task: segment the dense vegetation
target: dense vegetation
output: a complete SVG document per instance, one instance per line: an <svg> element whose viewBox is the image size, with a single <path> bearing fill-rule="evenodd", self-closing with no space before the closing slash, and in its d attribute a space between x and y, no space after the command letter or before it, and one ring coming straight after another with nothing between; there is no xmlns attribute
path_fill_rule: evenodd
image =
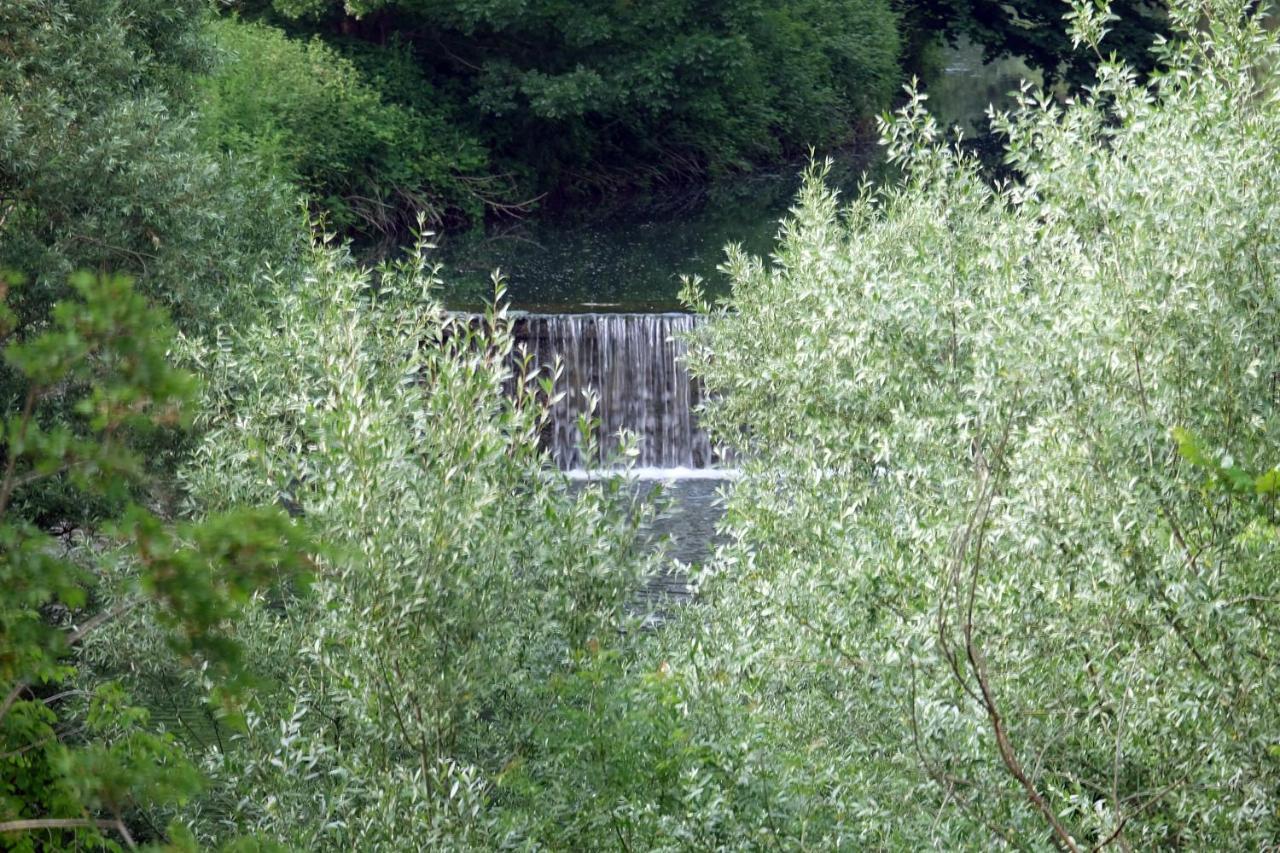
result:
<svg viewBox="0 0 1280 853"><path fill-rule="evenodd" d="M907 180L839 207L832 193L811 180L773 263L732 256L733 300L702 337L695 367L720 399L707 415L725 438L748 435L748 473L735 491L728 515L737 540L716 565L701 670L725 673L719 683L697 684L690 706L754 704L759 760L788 770L777 799L798 809L784 836L899 848L990 846L1263 849L1280 834L1277 692L1277 441L1280 437L1276 328L1280 244L1275 140L1280 129L1276 40L1254 22L1238 26L1239 5L1189 4L1176 10L1185 39L1163 50L1164 69L1147 89L1122 67L1105 64L1090 96L1066 106L1028 91L1018 114L1000 118L1020 180L991 187L971 159L949 147L916 99L884 128L891 155L907 169ZM1078 21L1086 43L1095 44L1104 21L1087 6Z"/></svg>
<svg viewBox="0 0 1280 853"><path fill-rule="evenodd" d="M872 118L888 106L908 73L922 69L939 41L969 36L993 56L1018 53L1045 69L1050 78L1087 82L1092 65L1071 49L1060 0L1023 4L957 3L950 0L722 0L712 3L666 0L639 3L487 0L240 0L232 8L253 26L230 18L219 27L219 42L234 58L212 84L206 134L212 143L277 164L351 232L383 240L403 239L417 211L448 224L530 212L537 205L560 205L741 172L839 145L868 130ZM1135 67L1149 67L1149 47L1164 23L1162 3L1127 0L1118 5L1111 41Z"/></svg>
<svg viewBox="0 0 1280 853"><path fill-rule="evenodd" d="M1022 0L1016 3L1007 3L996 0L910 0L903 5L908 31L916 40L936 38L938 34L951 41L963 35L982 45L988 60L1010 55L1021 57L1044 74L1049 81L1065 80L1077 85L1089 83L1094 78L1095 58L1089 52L1076 49L1071 30L1063 21L1067 8L1061 0ZM1166 3L1161 0L1119 0L1107 4L1109 19L1105 50L1139 72L1151 71L1154 59L1149 49L1157 37L1167 35Z"/></svg>
<svg viewBox="0 0 1280 853"><path fill-rule="evenodd" d="M441 160L407 142L421 122L452 134L448 107L409 103L421 70L413 43L399 45L404 101L389 99L361 54L224 19L212 31L225 50L253 48L219 75L198 2L18 0L0 9L0 248L5 409L0 495L0 843L6 849L394 849L1263 848L1280 835L1277 548L1280 206L1280 43L1248 2L1181 2L1151 79L1101 59L1107 10L1084 1L1073 8L1073 35L1098 61L1096 86L1069 103L1027 89L1016 112L998 117L1012 178L998 183L944 138L916 95L880 129L903 177L843 205L813 172L770 260L729 253L732 296L694 337L691 364L714 394L704 419L742 462L725 521L728 542L698 575L702 597L659 631L643 631L625 604L658 562L640 533L653 510L611 479L571 490L537 446L551 378L521 371L504 309L463 320L442 310L424 236L402 262L365 270L320 227L310 236L277 175L367 188L361 167L406 158L425 175L492 177L493 149L455 136L465 157ZM498 4L422 4L463 33L502 33ZM281 5L280 13L345 27L327 3ZM282 86L263 92L245 71L278 62ZM504 4L513 27L539 21L540 4ZM244 131L245 158L213 150ZM334 216L365 216L339 193ZM381 6L350 28L375 27Z"/></svg>
<svg viewBox="0 0 1280 853"><path fill-rule="evenodd" d="M266 260L280 263L299 243L293 196L241 163L201 148L194 140L195 88L203 75L215 67L215 53L206 33L203 0L14 0L0 6L0 239L0 269L23 270L39 277L27 294L38 302L19 310L24 323L43 314L72 271L82 268L132 272L142 291L164 302L184 327L229 318L252 297L245 294L256 268Z"/></svg>
<svg viewBox="0 0 1280 853"><path fill-rule="evenodd" d="M400 211L406 193L437 216L481 213L477 206L510 211L545 192L561 196L596 195L639 184L684 179L736 169L849 138L858 123L886 105L899 80L897 18L887 0L807 0L767 3L751 0L706 4L675 0L641 3L371 2L281 2L239 4L241 12L312 40L259 52L269 32L229 22L224 40L270 79L292 80L322 65L336 89L325 96L342 111L360 112L369 130L353 142L335 140L326 113L310 111L320 92L297 104L285 92L262 104L253 77L221 81L214 94L224 140L239 150L283 148L312 189L353 201L364 225L384 226L382 207ZM371 158L351 167L340 146L387 144L393 159ZM332 174L336 169L362 169L360 175ZM370 98L380 103L370 111L357 103Z"/></svg>
<svg viewBox="0 0 1280 853"><path fill-rule="evenodd" d="M225 19L212 26L215 43L221 54L220 72L202 83L199 134L205 145L258 161L265 170L309 194L334 226L386 240L402 240L419 212L438 220L443 216L482 218L486 199L495 205L509 194L509 185L488 174L489 152L452 115L405 51L378 51L376 72L367 75L350 57L319 40L292 39L273 27Z"/></svg>
<svg viewBox="0 0 1280 853"><path fill-rule="evenodd" d="M18 329L40 329L55 301L71 294L68 278L77 269L132 275L137 290L162 305L183 330L194 333L252 315L257 302L252 279L262 264L288 265L306 244L300 207L290 188L253 167L197 145L193 137L197 82L213 67L214 53L206 34L203 0L148 2L141 0L17 0L0 5L0 271L14 271L32 279L26 287L8 289L5 295ZM42 523L73 521L105 512L103 499L86 500L53 480L22 496L22 504ZM10 364L0 365L0 398L7 413L21 411L27 383ZM47 421L67 415L68 394L41 396L37 418ZM149 462L171 461L172 440L153 435L145 456Z"/></svg>

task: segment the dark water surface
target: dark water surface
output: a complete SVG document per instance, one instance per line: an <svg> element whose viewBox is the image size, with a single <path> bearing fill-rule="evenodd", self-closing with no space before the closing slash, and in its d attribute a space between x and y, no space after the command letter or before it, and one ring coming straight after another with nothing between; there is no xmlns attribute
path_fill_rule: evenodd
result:
<svg viewBox="0 0 1280 853"><path fill-rule="evenodd" d="M662 480L671 507L649 533L654 542L665 540L668 556L682 564L698 564L711 555L722 511L721 493L732 486L732 472L721 472L690 417L701 392L672 374L680 371L678 335L692 320L665 313L683 310L678 298L682 276L700 276L709 295L723 295L729 284L716 268L724 261L726 244L736 243L751 254L767 257L773 252L780 224L793 203L806 163L800 162L766 173L743 176L714 186L593 207L574 215L545 215L531 220L490 226L486 231L443 237L436 260L442 263L446 306L459 311L479 310L493 297L492 273L498 269L506 279L507 299L513 308L539 315L522 320L532 353L548 364L558 354L564 363L565 400L560 405L549 447L559 468L570 471L570 484L595 474L573 469L599 464L579 457L570 434L587 392L599 399L598 415L608 434L623 426L649 442L639 458L650 467L632 486L644 495ZM964 42L941 55L939 75L927 88L927 104L944 126L960 128L969 139L985 131L983 114L990 102L1004 108L1028 69L1016 59L984 64L980 48ZM845 194L855 192L864 179L888 176L879 145L869 141L835 153L829 182ZM677 600L685 594L683 574L674 569L651 585L646 601ZM642 314L666 314L646 320Z"/></svg>
<svg viewBox="0 0 1280 853"><path fill-rule="evenodd" d="M689 596L688 578L685 567L703 565L712 555L716 545L724 540L717 528L724 512L724 497L731 486L732 480L696 477L669 480L662 487L669 508L653 522L651 535L661 543L668 561L667 568L650 581L642 601L649 611L659 615L673 604L686 600ZM644 489L647 485L641 481L636 488Z"/></svg>
<svg viewBox="0 0 1280 853"><path fill-rule="evenodd" d="M774 248L780 222L793 203L806 162L796 162L770 171L721 180L714 185L590 206L572 214L548 214L518 222L492 224L484 231L444 235L435 259L442 263L446 305L457 310L478 310L492 298L491 274L499 269L506 278L508 299L514 309L546 314L593 312L665 312L682 310L678 297L681 275L701 275L711 296L725 293L729 284L717 271L727 244L737 243L750 253L767 258ZM1005 109L1023 77L1040 78L1017 58L984 63L981 49L965 40L939 53L939 71L926 87L927 106L946 128L960 128L970 140L985 131L984 114L990 103ZM856 192L864 176L876 179L888 175L879 144L869 139L828 155L835 161L829 182L846 194Z"/></svg>
<svg viewBox="0 0 1280 853"><path fill-rule="evenodd" d="M678 294L682 275L700 275L712 293L728 287L715 268L725 259L725 246L735 242L753 254L767 256L774 247L780 222L792 204L806 163L797 162L768 173L750 175L709 188L690 189L665 196L629 200L614 207L592 207L586 214L550 215L531 220L490 226L486 233L445 235L436 259L442 263L446 305L457 310L478 310L492 297L491 273L499 269L506 278L508 300L515 309L545 314L595 312L665 312L681 310ZM879 146L869 142L834 153L832 180L837 186L856 188L865 172L879 167Z"/></svg>

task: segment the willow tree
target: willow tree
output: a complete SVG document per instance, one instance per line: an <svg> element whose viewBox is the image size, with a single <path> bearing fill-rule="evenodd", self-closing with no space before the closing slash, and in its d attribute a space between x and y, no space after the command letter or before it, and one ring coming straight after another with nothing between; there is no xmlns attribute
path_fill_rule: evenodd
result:
<svg viewBox="0 0 1280 853"><path fill-rule="evenodd" d="M1082 847L1264 847L1280 833L1277 677L1280 611L1275 468L1280 429L1276 324L1280 303L1277 39L1248 3L1175 3L1176 39L1160 47L1162 68L1146 86L1124 65L1100 63L1096 88L1068 103L1027 89L1013 113L995 117L1015 180L992 185L968 156L945 139L918 95L882 129L904 179L844 204L813 175L771 261L731 255L732 307L716 310L693 350L693 365L713 394L705 419L720 438L740 445L746 468L727 511L735 542L723 551L708 586L713 625L686 666L693 705L731 698L753 709L751 752L778 769L779 839L887 845ZM1073 13L1076 42L1105 51L1106 10L1078 3Z"/></svg>

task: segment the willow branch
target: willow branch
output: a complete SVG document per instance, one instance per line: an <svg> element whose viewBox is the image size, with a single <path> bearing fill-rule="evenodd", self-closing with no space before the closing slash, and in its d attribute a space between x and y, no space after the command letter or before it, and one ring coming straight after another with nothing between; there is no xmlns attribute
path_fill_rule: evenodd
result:
<svg viewBox="0 0 1280 853"><path fill-rule="evenodd" d="M1004 467L1004 459L1012 431L1013 415L1011 411L991 461L982 453L981 447L975 448L975 464L979 485L979 498L958 546L953 562L953 582L956 587L957 607L961 607L959 579L959 569L967 558L971 561L965 597L962 631L964 640L964 650L981 694L980 703L986 712L996 739L999 754L1007 770L1023 789L1028 799L1046 819L1059 843L1072 853L1079 853L1079 847L1046 799L1027 774L1012 743L992 685L985 658L974 638L974 617L977 585L980 574L989 511L997 490L996 481ZM968 553L970 540L974 542L972 557Z"/></svg>

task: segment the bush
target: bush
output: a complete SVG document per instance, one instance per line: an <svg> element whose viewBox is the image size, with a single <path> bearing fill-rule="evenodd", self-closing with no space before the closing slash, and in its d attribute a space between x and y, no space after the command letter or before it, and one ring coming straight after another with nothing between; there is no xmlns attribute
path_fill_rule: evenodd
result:
<svg viewBox="0 0 1280 853"><path fill-rule="evenodd" d="M48 480L60 480L75 494L125 496L132 481L143 479L138 435L182 422L195 385L192 377L166 363L173 335L164 312L149 308L126 279L78 275L72 284L77 298L58 304L49 330L12 340L16 318L7 305L0 309L0 332L6 339L5 360L24 381L24 407L6 420L0 481L0 578L6 593L0 605L0 843L7 849L119 849L118 839L132 847L138 811L186 800L200 789L201 777L173 737L155 728L146 709L132 706L120 685L83 666L85 645L130 611L150 613L158 646L199 671L200 699L220 697L228 708L244 673L238 647L223 630L256 590L279 580L299 577L306 566L305 540L280 510L235 508L193 523L167 525L139 506L130 506L102 530L58 540L16 510L24 493ZM47 424L37 417L43 397L70 396L76 421ZM17 283L4 275L0 289L6 298ZM145 837L162 841L154 824Z"/></svg>
<svg viewBox="0 0 1280 853"><path fill-rule="evenodd" d="M76 268L105 269L134 275L140 290L166 307L185 330L235 321L253 306L255 296L242 290L263 262L286 263L305 233L293 211L293 198L281 185L193 144L190 97L195 80L210 67L212 54L203 31L205 6L201 0L176 3L147 0L13 0L0 8L0 112L0 268L32 271L37 277L13 305L23 323L42 323L52 302L66 294L65 281Z"/></svg>
<svg viewBox="0 0 1280 853"><path fill-rule="evenodd" d="M8 296L20 328L38 330L48 324L53 303L72 295L66 283L76 269L93 269L131 275L142 294L166 309L183 331L200 334L222 323L235 323L252 314L259 296L248 286L261 264L283 267L296 259L306 232L293 195L280 183L222 155L205 151L193 142L191 94L195 80L209 68L213 54L203 29L207 10L203 1L113 0L16 0L0 4L0 259L0 268L29 272L34 281ZM45 480L40 490L24 492L25 517L44 525L110 516L115 511L99 499L87 501L59 480ZM26 381L6 365L0 365L0 407L20 408ZM144 454L153 468L172 467L176 438L170 434ZM63 394L43 399L39 419L65 418Z"/></svg>
<svg viewBox="0 0 1280 853"><path fill-rule="evenodd" d="M772 262L731 254L732 300L698 336L691 359L714 399L703 421L742 449L746 469L727 511L734 538L715 568L702 654L671 661L674 670L724 673L690 694L690 705L751 705L757 719L743 750L781 768L777 801L802 796L795 820L777 819L779 845L878 847L1264 847L1277 837L1277 611L1280 592L1270 473L1280 435L1275 337L1280 263L1276 41L1242 3L1174 4L1180 40L1162 48L1163 71L1146 88L1122 67L1104 63L1090 96L1065 105L1027 90L1015 115L998 118L1018 181L989 186L971 158L947 145L917 97L884 128L891 156L906 168L906 179L841 206L812 174ZM1076 9L1079 38L1096 46L1103 19L1088 3ZM1250 493L1204 487L1206 465Z"/></svg>
<svg viewBox="0 0 1280 853"><path fill-rule="evenodd" d="M350 59L318 39L298 41L271 27L222 18L212 28L223 58L216 74L203 85L200 131L209 145L257 159L310 194L337 227L354 229L372 237L402 237L418 211L437 223L448 217L481 215L481 202L462 179L486 167L485 149L457 129L426 80L411 71L402 52L392 48L380 49L376 65L387 73L369 78ZM384 97L383 87L400 96L413 92L411 103Z"/></svg>
<svg viewBox="0 0 1280 853"><path fill-rule="evenodd" d="M240 328L214 348L192 351L209 379L206 434L183 480L203 511L279 499L299 513L324 550L311 597L282 607L264 600L239 620L235 632L263 685L248 711L243 735L186 739L217 781L207 797L181 813L206 840L224 837L232 826L299 848L362 848L405 843L484 846L502 831L493 808L495 777L532 749L555 709L555 685L622 640L623 605L652 564L636 537L647 512L615 484L596 484L575 497L558 474L547 471L537 438L544 409L539 386L510 376L512 337L501 311L473 320L448 317L431 298L436 279L417 262L383 269L375 280L336 251L321 250L305 285L269 280L276 307L257 324ZM97 651L104 669L135 660L136 688L177 720L176 728L209 728L197 710L164 695L175 667L141 651L151 648L145 621L123 623Z"/></svg>
<svg viewBox="0 0 1280 853"><path fill-rule="evenodd" d="M248 10L341 45L404 43L422 73L451 104L456 124L492 151L491 176L500 181L512 174L528 193L579 194L610 193L622 187L726 173L851 138L858 124L889 103L899 71L897 17L888 0L788 0L782 4L745 0L701 4L678 0L622 4L600 0L567 6L558 0L525 3L389 0L354 3L251 0L242 5ZM383 50L384 57L398 61L406 54Z"/></svg>

